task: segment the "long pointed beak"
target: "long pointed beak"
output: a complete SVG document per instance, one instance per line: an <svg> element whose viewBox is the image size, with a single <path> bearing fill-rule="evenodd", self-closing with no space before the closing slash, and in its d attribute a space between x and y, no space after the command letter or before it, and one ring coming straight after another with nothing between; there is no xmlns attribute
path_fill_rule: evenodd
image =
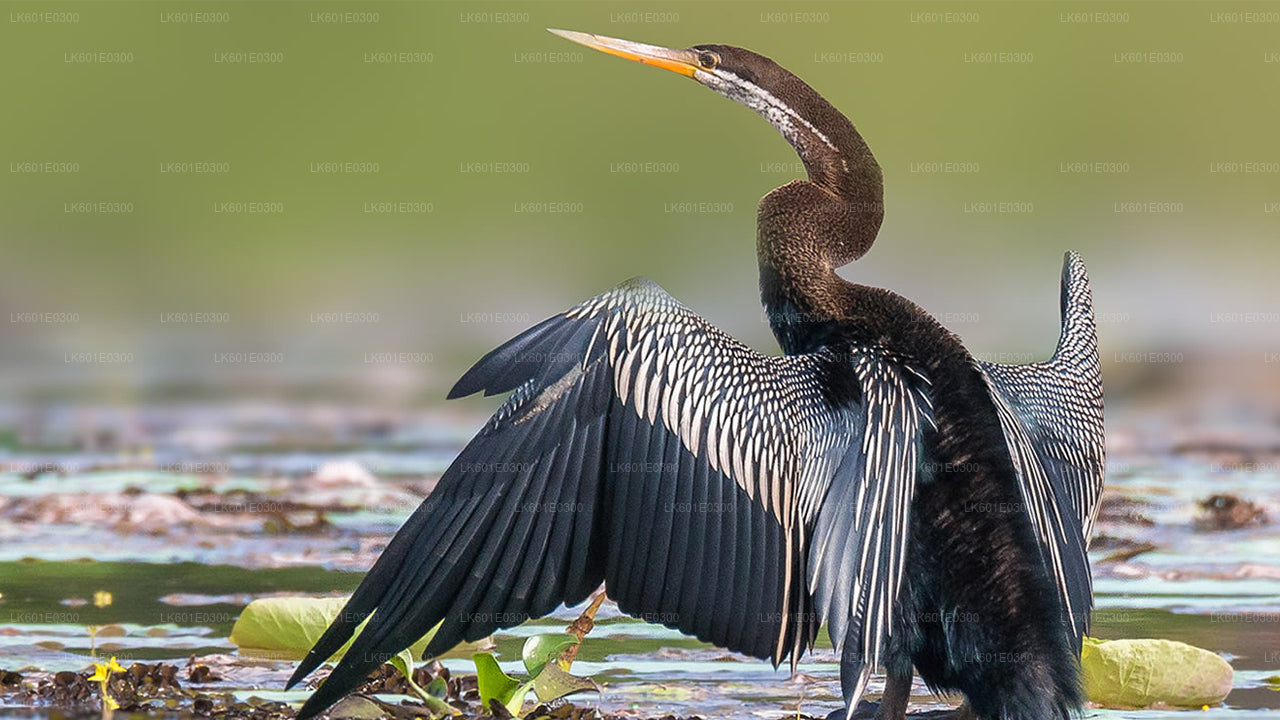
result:
<svg viewBox="0 0 1280 720"><path fill-rule="evenodd" d="M644 44L603 36L572 31L547 28L551 33L596 50L645 64L669 70L688 77L693 77L698 69L697 53L690 50L679 50Z"/></svg>

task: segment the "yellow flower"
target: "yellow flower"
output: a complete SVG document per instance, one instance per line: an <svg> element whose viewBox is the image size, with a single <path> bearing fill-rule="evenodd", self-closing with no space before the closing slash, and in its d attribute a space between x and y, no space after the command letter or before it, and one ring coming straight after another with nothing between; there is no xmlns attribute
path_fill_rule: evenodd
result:
<svg viewBox="0 0 1280 720"><path fill-rule="evenodd" d="M113 656L108 663L94 663L95 671L89 680L93 682L98 682L100 686L105 707L110 710L118 709L119 705L110 694L108 690L108 684L111 674L115 672L124 672L126 669L117 662L117 658Z"/></svg>
<svg viewBox="0 0 1280 720"><path fill-rule="evenodd" d="M90 681L103 682L107 681L113 672L124 672L126 669L118 663L116 657L112 656L109 662L105 663L94 663L95 669L95 673L90 677Z"/></svg>
<svg viewBox="0 0 1280 720"><path fill-rule="evenodd" d="M94 605L99 608L104 608L113 604L113 595L109 592L100 590L94 593Z"/></svg>

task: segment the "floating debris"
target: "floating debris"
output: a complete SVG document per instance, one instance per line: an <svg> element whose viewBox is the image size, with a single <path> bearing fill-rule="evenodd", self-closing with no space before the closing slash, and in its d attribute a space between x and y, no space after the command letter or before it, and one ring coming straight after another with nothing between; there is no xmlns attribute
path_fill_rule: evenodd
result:
<svg viewBox="0 0 1280 720"><path fill-rule="evenodd" d="M1262 527L1270 524L1270 520L1262 507L1250 501L1228 494L1216 494L1197 503L1201 511L1194 521L1195 530L1202 532L1210 532L1241 529L1251 527Z"/></svg>
<svg viewBox="0 0 1280 720"><path fill-rule="evenodd" d="M1111 523L1149 527L1154 525L1154 521L1145 515L1143 511L1149 504L1128 497L1112 494L1104 494L1099 506L1098 523Z"/></svg>
<svg viewBox="0 0 1280 720"><path fill-rule="evenodd" d="M1127 545L1110 553L1102 558L1100 562L1104 563L1121 562L1126 562L1142 554L1158 549L1157 545L1147 542L1136 542L1130 541Z"/></svg>

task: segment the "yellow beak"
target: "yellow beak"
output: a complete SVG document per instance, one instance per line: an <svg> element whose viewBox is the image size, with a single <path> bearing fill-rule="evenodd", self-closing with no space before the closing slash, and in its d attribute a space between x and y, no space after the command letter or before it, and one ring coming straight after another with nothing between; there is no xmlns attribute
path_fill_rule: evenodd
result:
<svg viewBox="0 0 1280 720"><path fill-rule="evenodd" d="M549 32L593 49L644 64L666 69L688 77L693 77L699 68L696 52L689 50L676 50L592 34L549 28Z"/></svg>

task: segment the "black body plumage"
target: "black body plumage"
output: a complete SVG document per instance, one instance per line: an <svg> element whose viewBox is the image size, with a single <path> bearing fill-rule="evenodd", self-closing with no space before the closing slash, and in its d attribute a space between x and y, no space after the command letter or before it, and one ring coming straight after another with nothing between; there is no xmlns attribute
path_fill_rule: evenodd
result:
<svg viewBox="0 0 1280 720"><path fill-rule="evenodd" d="M386 659L439 625L426 656L583 600L602 583L623 611L776 664L799 661L824 622L842 657L842 683L849 710L859 701L872 669L882 667L890 677L879 717L901 717L914 668L932 688L961 691L982 719L1064 719L1081 704L1076 660L1092 600L1086 548L1102 480L1102 400L1089 287L1081 259L1069 252L1062 272L1062 337L1051 361L1021 366L982 364L925 311L892 292L846 282L833 271L869 250L883 215L881 171L853 126L815 91L766 58L729 46L700 46L683 52L564 32L575 41L677 70L760 113L796 147L810 176L772 191L761 201L757 247L762 297L784 356L763 356L724 334L645 279L632 280L535 326L484 357L458 381L449 396L511 394L443 475L436 489L398 532L337 619L296 671L291 686L329 658L367 617L370 622L299 714L306 719L332 704Z"/></svg>

